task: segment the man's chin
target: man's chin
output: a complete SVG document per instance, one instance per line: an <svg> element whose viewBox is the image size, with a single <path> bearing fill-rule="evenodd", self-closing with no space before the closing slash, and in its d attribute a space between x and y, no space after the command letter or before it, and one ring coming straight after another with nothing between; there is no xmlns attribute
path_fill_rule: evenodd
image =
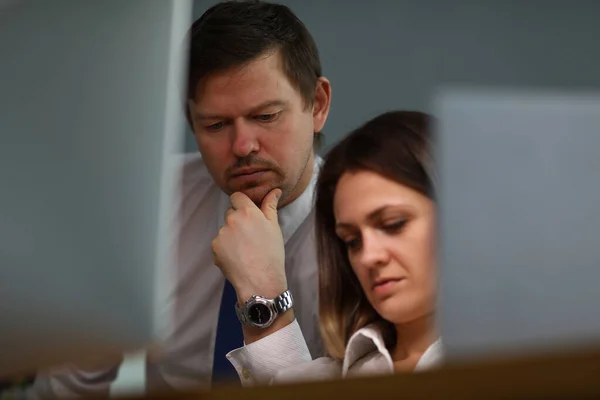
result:
<svg viewBox="0 0 600 400"><path fill-rule="evenodd" d="M259 186L240 188L238 190L234 190L234 192L240 192L244 194L255 204L259 207L261 206L263 200L269 192L275 188L268 185L259 185Z"/></svg>

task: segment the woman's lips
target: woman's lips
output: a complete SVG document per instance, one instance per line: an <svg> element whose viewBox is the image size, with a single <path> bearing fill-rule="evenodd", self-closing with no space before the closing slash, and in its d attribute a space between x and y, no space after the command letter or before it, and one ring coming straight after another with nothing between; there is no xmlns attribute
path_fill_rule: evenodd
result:
<svg viewBox="0 0 600 400"><path fill-rule="evenodd" d="M404 278L389 278L387 279L383 279L378 281L374 284L372 289L375 294L385 294L395 288L395 286L404 280Z"/></svg>

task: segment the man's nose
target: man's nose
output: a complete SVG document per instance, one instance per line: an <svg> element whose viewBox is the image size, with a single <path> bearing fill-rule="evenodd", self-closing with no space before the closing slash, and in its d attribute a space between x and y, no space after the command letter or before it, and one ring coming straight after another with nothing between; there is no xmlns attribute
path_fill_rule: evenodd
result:
<svg viewBox="0 0 600 400"><path fill-rule="evenodd" d="M253 153L258 152L259 148L258 139L255 130L257 129L244 121L236 121L234 124L233 134L234 136L232 144L232 151L235 156L241 158L245 157Z"/></svg>

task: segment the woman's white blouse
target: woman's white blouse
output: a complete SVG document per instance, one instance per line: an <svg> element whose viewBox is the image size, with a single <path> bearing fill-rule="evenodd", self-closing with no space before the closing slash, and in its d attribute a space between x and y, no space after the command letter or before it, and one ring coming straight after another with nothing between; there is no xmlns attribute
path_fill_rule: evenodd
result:
<svg viewBox="0 0 600 400"><path fill-rule="evenodd" d="M394 367L390 353L386 348L380 329L375 325L369 325L354 333L349 341L343 362L324 357L305 363L297 364L282 370L275 375L271 383L276 384L306 381L326 380L373 375L394 374ZM425 352L415 367L415 372L431 369L441 364L443 358L441 339L437 339Z"/></svg>

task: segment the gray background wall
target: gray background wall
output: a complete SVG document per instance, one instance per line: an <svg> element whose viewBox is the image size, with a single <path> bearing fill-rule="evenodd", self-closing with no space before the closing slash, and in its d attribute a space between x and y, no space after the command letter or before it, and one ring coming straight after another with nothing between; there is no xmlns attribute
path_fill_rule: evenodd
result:
<svg viewBox="0 0 600 400"><path fill-rule="evenodd" d="M325 130L327 148L336 142L350 130L379 113L390 109L405 108L429 111L432 94L441 83L491 84L521 86L549 86L561 88L600 87L600 26L597 22L600 15L600 0L374 0L368 1L344 0L280 0L279 3L289 6L309 28L319 47L325 74L332 82L332 108ZM216 1L194 0L194 20ZM186 151L197 151L191 133L186 132Z"/></svg>

